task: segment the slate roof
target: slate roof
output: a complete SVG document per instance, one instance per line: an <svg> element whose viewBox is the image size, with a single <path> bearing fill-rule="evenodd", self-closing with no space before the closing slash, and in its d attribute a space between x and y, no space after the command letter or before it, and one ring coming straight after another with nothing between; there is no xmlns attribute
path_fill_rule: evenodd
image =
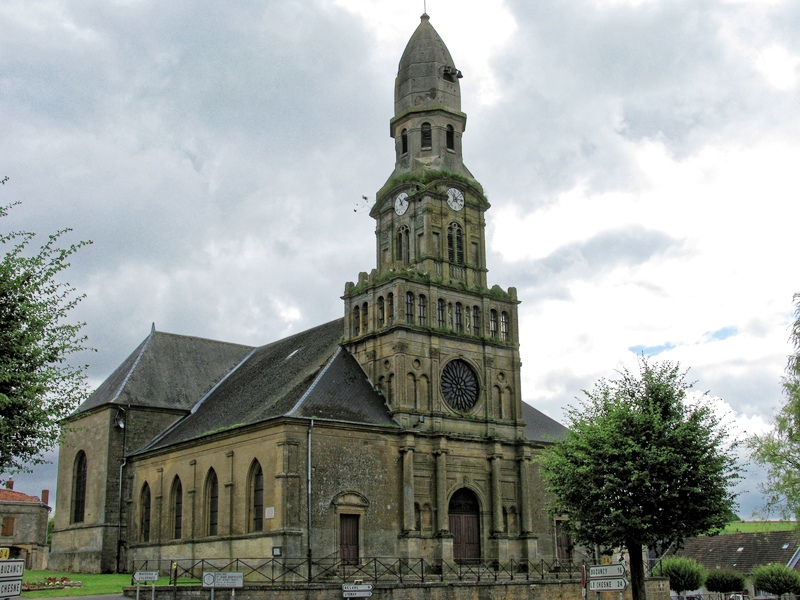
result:
<svg viewBox="0 0 800 600"><path fill-rule="evenodd" d="M754 566L774 563L796 567L800 546L797 533L793 531L774 531L770 532L727 534L723 535L694 537L686 540L682 549L674 553L679 556L693 558L709 569L726 568L749 574Z"/></svg>
<svg viewBox="0 0 800 600"><path fill-rule="evenodd" d="M551 443L563 437L567 431L567 428L535 408L524 402L522 403L523 417L526 425L525 430L526 439L537 442Z"/></svg>
<svg viewBox="0 0 800 600"><path fill-rule="evenodd" d="M247 346L154 331L139 346L90 396L78 409L76 413L82 413L106 404L130 405L143 407L188 410L226 374L230 371L254 348Z"/></svg>
<svg viewBox="0 0 800 600"><path fill-rule="evenodd" d="M198 403L190 414L142 450L144 452L199 438L215 432L253 424L277 417L288 416L339 420L386 427L399 427L391 418L383 397L373 389L360 366L350 354L339 346L343 330L343 318L333 321L255 349L246 359L203 398Z"/></svg>

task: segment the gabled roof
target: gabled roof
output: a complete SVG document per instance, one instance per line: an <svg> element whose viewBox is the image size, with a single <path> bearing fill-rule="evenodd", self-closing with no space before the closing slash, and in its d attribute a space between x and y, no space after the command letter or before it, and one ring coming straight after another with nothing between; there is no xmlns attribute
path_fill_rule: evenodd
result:
<svg viewBox="0 0 800 600"><path fill-rule="evenodd" d="M16 491L5 489L0 489L0 502L6 502L41 503L40 497L32 496Z"/></svg>
<svg viewBox="0 0 800 600"><path fill-rule="evenodd" d="M800 544L797 533L793 531L771 531L773 532L745 533L695 537L685 540L683 548L674 553L679 556L693 558L708 569L726 568L749 574L754 566L770 564L780 564L795 567L791 563Z"/></svg>
<svg viewBox="0 0 800 600"><path fill-rule="evenodd" d="M145 452L198 438L220 431L253 424L283 416L327 419L390 427L398 427L391 417L383 397L372 388L360 366L350 354L339 346L343 330L343 318L333 321L258 348L204 397L200 398L192 412L141 451Z"/></svg>
<svg viewBox="0 0 800 600"><path fill-rule="evenodd" d="M526 439L536 442L540 442L551 443L565 436L568 429L558 422L523 401L522 406L523 418L526 424L525 431Z"/></svg>
<svg viewBox="0 0 800 600"><path fill-rule="evenodd" d="M223 377L235 367L253 348L248 346L160 332L154 330L139 346L90 396L78 409L79 414L106 404L130 405L140 407L188 410Z"/></svg>

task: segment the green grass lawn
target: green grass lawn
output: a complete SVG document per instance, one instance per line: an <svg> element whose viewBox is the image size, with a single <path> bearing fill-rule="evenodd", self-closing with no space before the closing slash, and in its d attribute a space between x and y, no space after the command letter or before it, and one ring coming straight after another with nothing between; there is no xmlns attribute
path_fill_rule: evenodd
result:
<svg viewBox="0 0 800 600"><path fill-rule="evenodd" d="M721 533L723 534L744 533L755 533L775 531L791 531L797 529L797 523L793 521L736 521L728 524Z"/></svg>
<svg viewBox="0 0 800 600"><path fill-rule="evenodd" d="M131 574L78 574L49 571L25 571L23 576L23 582L30 583L45 581L49 578L59 578L66 577L73 581L80 581L83 585L79 587L70 587L22 593L22 598L50 598L70 596L83 596L121 593L124 586L131 585ZM163 577L156 584L161 585L169 585L169 577Z"/></svg>

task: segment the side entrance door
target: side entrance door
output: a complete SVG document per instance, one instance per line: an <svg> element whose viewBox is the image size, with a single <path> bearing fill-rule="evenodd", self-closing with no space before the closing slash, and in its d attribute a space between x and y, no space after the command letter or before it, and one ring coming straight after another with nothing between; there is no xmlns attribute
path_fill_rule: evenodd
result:
<svg viewBox="0 0 800 600"><path fill-rule="evenodd" d="M340 556L343 563L354 565L359 563L359 515L343 514L340 517Z"/></svg>

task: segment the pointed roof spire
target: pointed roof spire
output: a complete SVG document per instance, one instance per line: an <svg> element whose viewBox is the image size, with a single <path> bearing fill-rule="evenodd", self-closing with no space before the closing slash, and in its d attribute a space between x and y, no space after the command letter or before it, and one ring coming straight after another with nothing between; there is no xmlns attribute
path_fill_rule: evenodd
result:
<svg viewBox="0 0 800 600"><path fill-rule="evenodd" d="M461 112L459 80L461 73L455 66L448 49L439 35L430 23L430 19L426 12L420 16L421 22L411 37L400 60L395 88L395 117L412 108L421 109L441 108L455 112Z"/></svg>

